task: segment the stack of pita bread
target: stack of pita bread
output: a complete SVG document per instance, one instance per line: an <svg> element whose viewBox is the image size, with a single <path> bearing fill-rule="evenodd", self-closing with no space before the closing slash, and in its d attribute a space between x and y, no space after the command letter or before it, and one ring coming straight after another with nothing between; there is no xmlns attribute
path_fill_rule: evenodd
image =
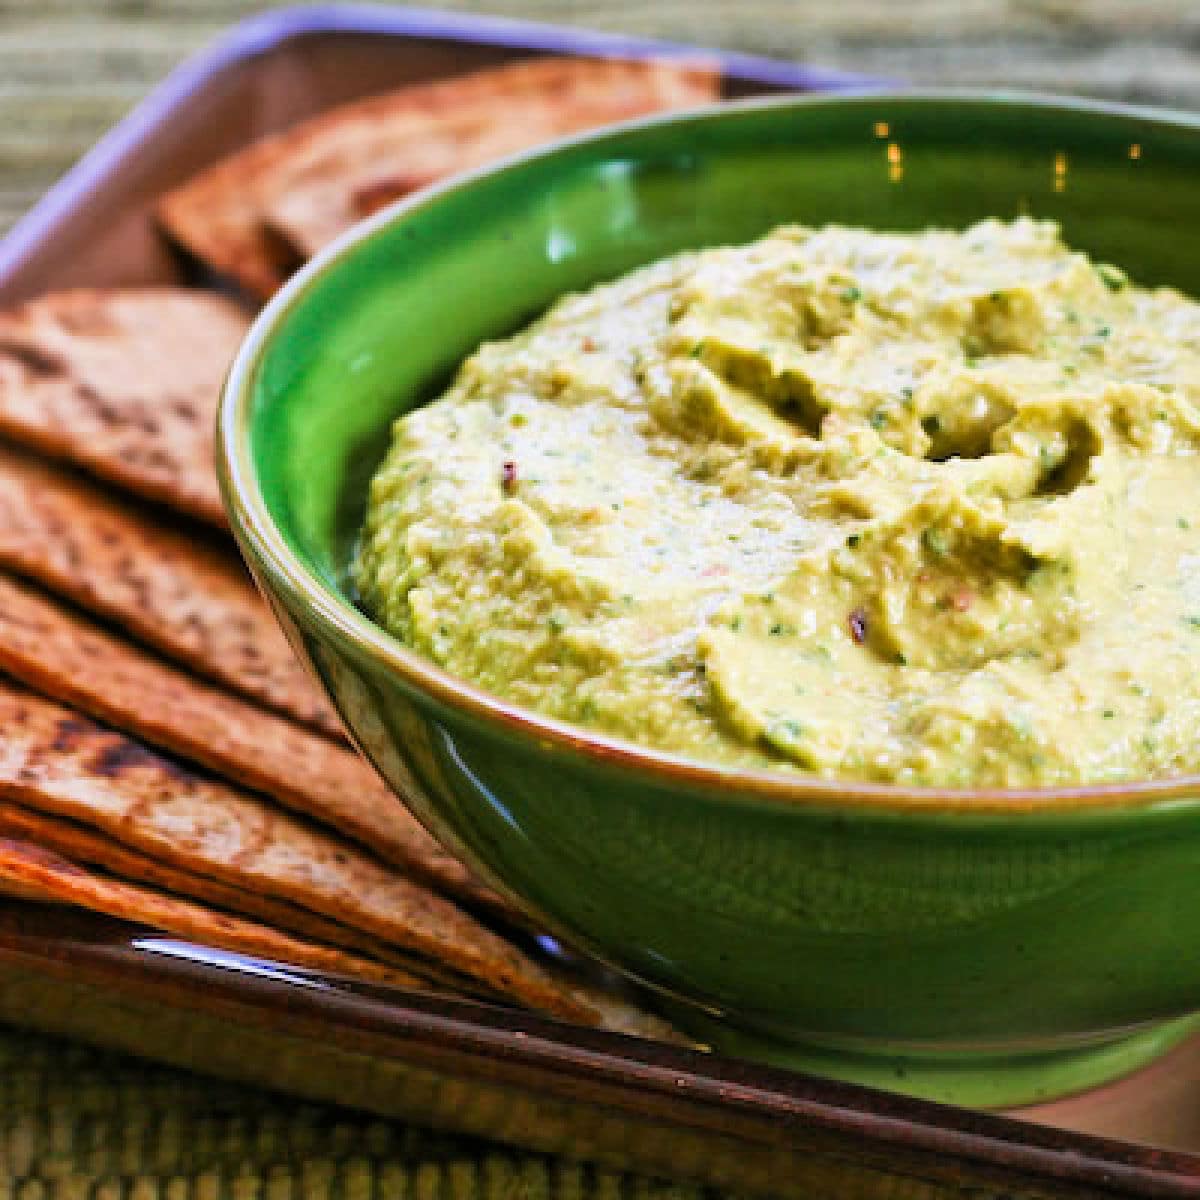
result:
<svg viewBox="0 0 1200 1200"><path fill-rule="evenodd" d="M444 991L525 1007L582 1023L669 1037L669 1029L648 1012L533 955L503 903L434 841L346 742L338 721L301 668L245 573L228 536L213 469L212 429L221 379L251 319L252 305L216 290L146 287L52 293L0 315L0 889L25 898L82 906L204 944L379 983ZM249 302L267 298L295 268L360 217L397 196L495 157L613 120L715 99L716 75L696 65L538 58L378 96L335 110L249 146L161 199L163 231Z"/></svg>

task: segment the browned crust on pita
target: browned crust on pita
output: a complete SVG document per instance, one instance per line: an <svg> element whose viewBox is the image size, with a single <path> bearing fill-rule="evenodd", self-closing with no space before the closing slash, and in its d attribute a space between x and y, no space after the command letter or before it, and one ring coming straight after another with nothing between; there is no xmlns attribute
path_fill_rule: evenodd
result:
<svg viewBox="0 0 1200 1200"><path fill-rule="evenodd" d="M290 902L449 967L526 1006L589 1024L599 1023L601 1015L514 946L488 930L449 901L397 875L363 853L216 780L197 776L119 733L101 727L64 707L0 682L0 797L94 827L125 845L184 870Z"/></svg>
<svg viewBox="0 0 1200 1200"><path fill-rule="evenodd" d="M25 576L118 625L143 642L205 676L288 717L341 741L341 724L317 691L276 625L275 620L234 555L173 528L105 489L25 454L0 446L0 565Z"/></svg>
<svg viewBox="0 0 1200 1200"><path fill-rule="evenodd" d="M596 60L557 57L526 60L454 78L414 85L339 107L259 142L220 162L171 193L161 202L159 216L167 231L194 254L259 297L269 297L301 261L379 203L447 175L555 137L632 116L702 103L717 98L719 77L711 67L695 62ZM275 233L294 248L291 256Z"/></svg>
<svg viewBox="0 0 1200 1200"><path fill-rule="evenodd" d="M482 982L462 977L437 963L401 954L375 940L284 902L172 868L71 822L0 801L0 837L28 843L142 886L151 887L269 925L296 937L364 955L412 977L415 985L438 987L492 1002L497 998ZM567 986L602 1013L605 1027L640 1036L679 1041L676 1031L617 992L608 992L589 984L573 981ZM348 962L346 971L356 966L358 975L368 968Z"/></svg>
<svg viewBox="0 0 1200 1200"><path fill-rule="evenodd" d="M137 883L156 887L257 920L261 920L283 931L344 948L361 947L368 939L304 909L216 881L192 875L123 846L83 826L0 800L0 836L34 844L76 861Z"/></svg>
<svg viewBox="0 0 1200 1200"><path fill-rule="evenodd" d="M439 966L398 952L372 938L302 908L225 883L189 873L139 853L74 822L50 816L0 800L0 837L27 842L138 885L147 886L271 926L295 937L361 954L396 968L429 985L434 984L461 992L490 996L484 988Z"/></svg>
<svg viewBox="0 0 1200 1200"><path fill-rule="evenodd" d="M483 893L462 864L446 854L360 757L180 671L108 633L29 588L0 575L0 670L42 692L172 753L182 755L245 786L259 790L361 842L382 857L451 892L471 897Z"/></svg>
<svg viewBox="0 0 1200 1200"><path fill-rule="evenodd" d="M393 110L388 119L354 123L343 122L336 137L330 134L296 152L305 165L278 188L264 212L265 223L305 258L312 256L361 218L392 201L456 173L476 168L535 146L616 121L716 99L716 77L712 72L677 63L647 62L634 64L608 61L562 70L543 65L543 76L510 78L503 97L480 93L461 97L456 104Z"/></svg>
<svg viewBox="0 0 1200 1200"><path fill-rule="evenodd" d="M0 893L51 903L72 905L152 928L191 941L280 963L407 989L430 990L430 982L414 972L369 960L348 952L290 936L278 930L229 913L221 912L170 894L96 873L39 844L9 837L0 837Z"/></svg>
<svg viewBox="0 0 1200 1200"><path fill-rule="evenodd" d="M0 432L51 457L63 459L122 487L222 528L226 523L213 466L213 428L222 378L248 326L248 317L238 306L215 294L168 287L69 291L49 294L0 315Z"/></svg>

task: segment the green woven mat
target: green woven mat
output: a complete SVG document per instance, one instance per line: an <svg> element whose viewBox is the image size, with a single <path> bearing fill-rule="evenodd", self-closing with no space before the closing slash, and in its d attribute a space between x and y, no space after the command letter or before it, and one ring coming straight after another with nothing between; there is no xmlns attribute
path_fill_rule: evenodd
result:
<svg viewBox="0 0 1200 1200"><path fill-rule="evenodd" d="M518 1200L718 1200L712 1190L644 1179L471 1139L433 1132L204 1078L61 1040L0 1027L0 1200L289 1200Z"/></svg>

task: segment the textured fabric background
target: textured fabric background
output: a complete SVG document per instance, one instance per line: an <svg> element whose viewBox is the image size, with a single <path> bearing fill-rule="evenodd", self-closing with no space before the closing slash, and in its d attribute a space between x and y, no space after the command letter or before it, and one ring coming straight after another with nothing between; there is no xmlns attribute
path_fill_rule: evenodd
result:
<svg viewBox="0 0 1200 1200"><path fill-rule="evenodd" d="M247 1200L259 1196L279 1200L563 1200L715 1200L716 1192L654 1181L405 1126L198 1077L40 1035L0 1029L0 1200Z"/></svg>

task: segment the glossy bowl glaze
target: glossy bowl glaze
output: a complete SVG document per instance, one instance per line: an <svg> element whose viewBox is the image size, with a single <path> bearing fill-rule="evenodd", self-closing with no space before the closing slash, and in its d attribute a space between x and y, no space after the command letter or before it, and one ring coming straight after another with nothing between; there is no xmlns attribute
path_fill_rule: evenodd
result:
<svg viewBox="0 0 1200 1200"><path fill-rule="evenodd" d="M1078 1089L1128 1070L1190 1030L1200 1002L1200 781L1023 793L926 791L813 781L796 774L739 771L675 759L543 719L452 678L387 635L355 607L346 574L370 479L397 415L431 397L479 341L516 330L561 295L686 247L749 241L780 222L838 222L904 230L1026 212L1060 220L1070 243L1126 267L1140 283L1171 283L1200 294L1200 124L1178 115L1004 96L904 94L756 102L619 128L465 178L381 213L304 269L260 318L234 366L221 410L219 458L233 527L256 576L367 755L438 836L550 929L663 990L676 1017L706 1040L734 1051L959 1102L1008 1106Z"/></svg>

